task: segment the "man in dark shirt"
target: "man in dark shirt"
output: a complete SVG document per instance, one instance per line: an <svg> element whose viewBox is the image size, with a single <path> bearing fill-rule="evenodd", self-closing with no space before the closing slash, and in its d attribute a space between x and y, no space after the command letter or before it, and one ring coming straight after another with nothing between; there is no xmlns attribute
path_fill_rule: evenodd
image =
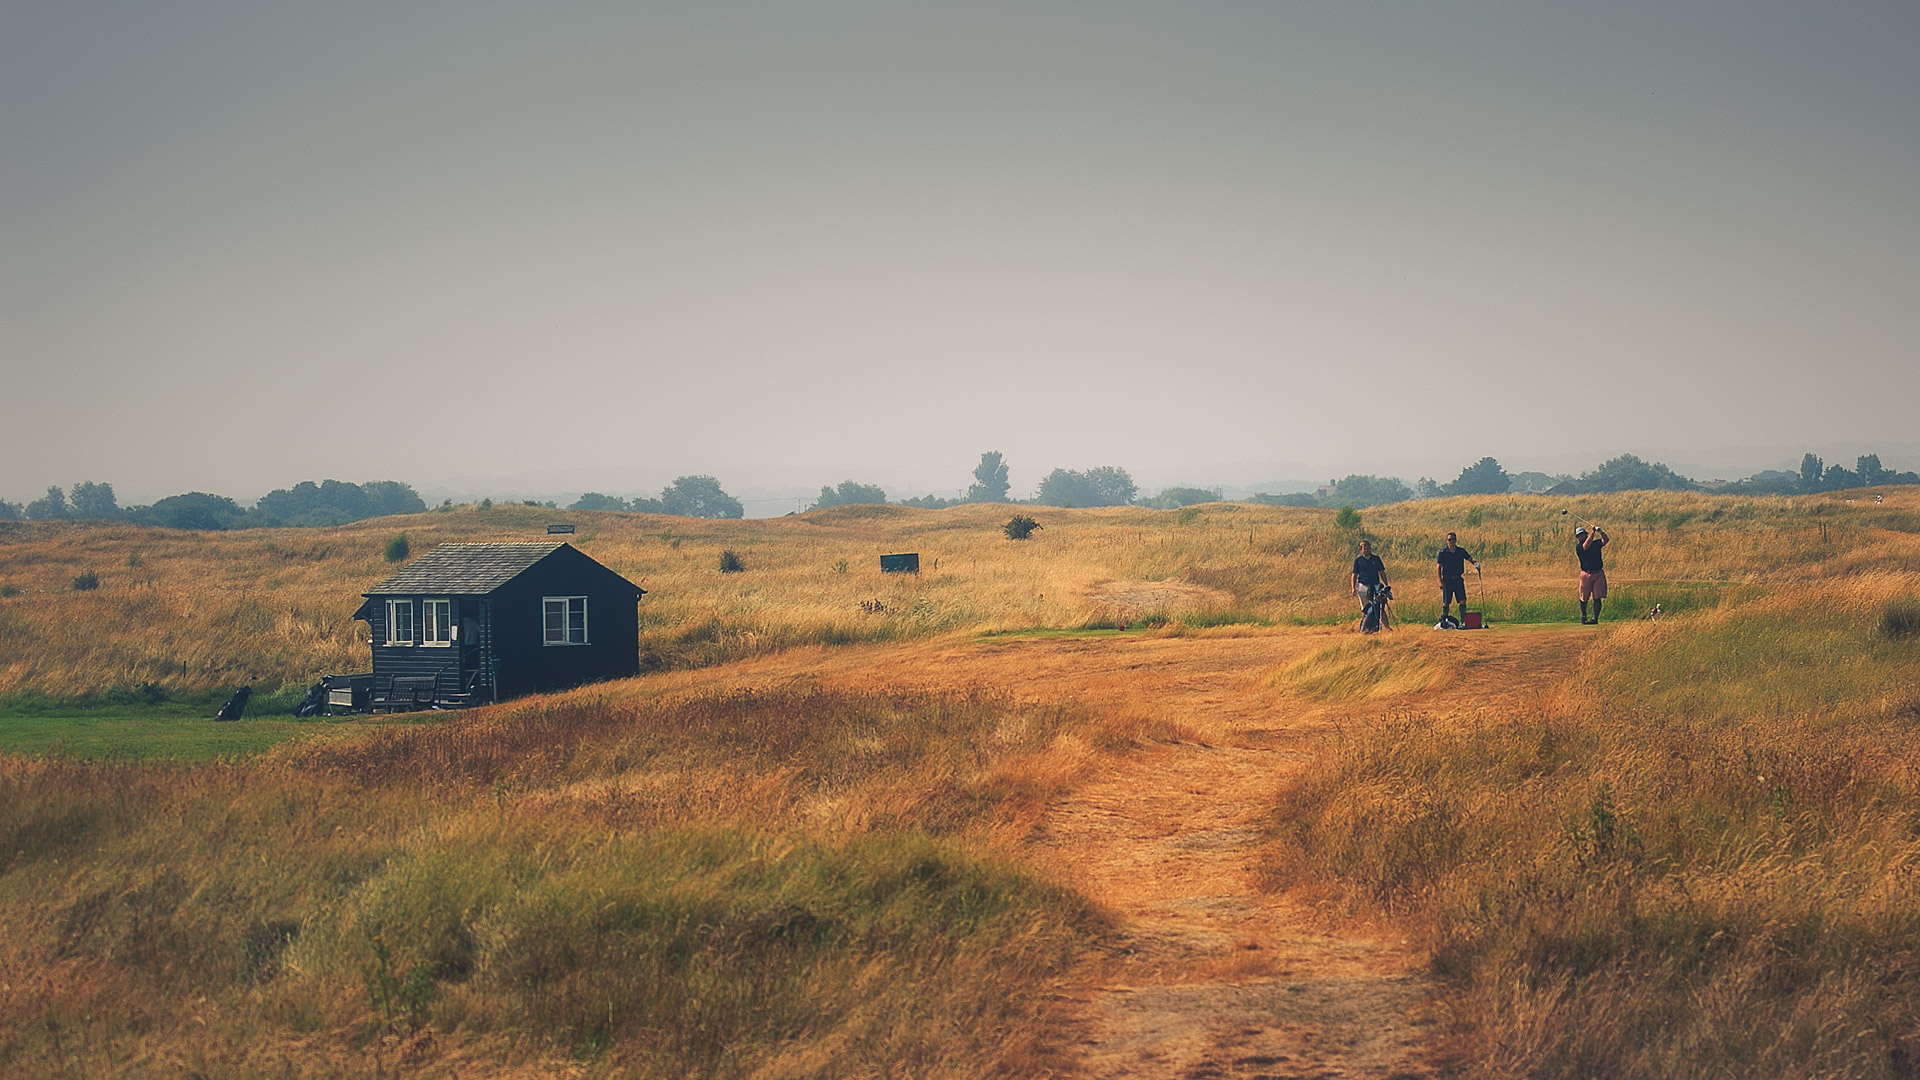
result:
<svg viewBox="0 0 1920 1080"><path fill-rule="evenodd" d="M1602 550L1609 540L1603 530L1596 526L1590 531L1584 525L1575 530L1575 550L1580 564L1579 595L1582 625L1597 625L1607 590ZM1592 618L1588 618L1589 600L1592 605Z"/></svg>
<svg viewBox="0 0 1920 1080"><path fill-rule="evenodd" d="M1361 540L1359 547L1359 555L1354 561L1351 574L1351 592L1359 601L1363 612L1372 598L1374 590L1385 581L1383 563L1379 556L1372 553L1369 541Z"/></svg>
<svg viewBox="0 0 1920 1080"><path fill-rule="evenodd" d="M1466 612L1466 593L1464 585L1464 565L1471 562L1478 571L1478 564L1466 550L1458 546L1456 533L1448 532L1445 545L1437 554L1437 572L1442 593L1443 611L1441 626L1458 623L1450 614L1451 603L1456 596L1462 608L1462 617Z"/></svg>

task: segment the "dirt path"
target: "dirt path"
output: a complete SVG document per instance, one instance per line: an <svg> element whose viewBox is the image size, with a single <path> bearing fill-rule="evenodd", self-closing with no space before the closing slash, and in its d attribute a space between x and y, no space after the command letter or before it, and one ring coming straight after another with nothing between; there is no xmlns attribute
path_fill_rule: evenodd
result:
<svg viewBox="0 0 1920 1080"><path fill-rule="evenodd" d="M950 640L889 647L792 652L728 667L729 678L810 678L836 686L947 689L971 685L999 689L1027 701L1072 700L1156 719L1182 734L1116 760L1047 813L1027 854L1119 917L1122 950L1081 984L1063 988L1076 1060L1087 1076L1143 1078L1415 1078L1431 1076L1423 1015L1431 993L1422 958L1398 940L1316 930L1307 913L1256 885L1253 858L1276 795L1321 750L1337 722L1390 710L1428 714L1511 709L1572 669L1588 635L1575 628L1456 634L1402 628L1385 644L1398 656L1460 673L1416 694L1328 703L1299 697L1284 676L1289 665L1316 652L1352 645L1345 631L1294 628L1195 638L1135 636Z"/></svg>

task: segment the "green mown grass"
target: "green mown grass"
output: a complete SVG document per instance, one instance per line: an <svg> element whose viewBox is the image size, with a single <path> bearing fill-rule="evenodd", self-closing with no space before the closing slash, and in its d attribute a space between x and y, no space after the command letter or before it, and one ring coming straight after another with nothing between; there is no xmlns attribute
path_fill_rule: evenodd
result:
<svg viewBox="0 0 1920 1080"><path fill-rule="evenodd" d="M79 712L10 714L0 712L0 752L82 759L112 759L202 761L255 755L290 741L312 738L328 739L347 735L366 721L255 719L215 723L203 711L180 707L169 709L121 709L109 707Z"/></svg>

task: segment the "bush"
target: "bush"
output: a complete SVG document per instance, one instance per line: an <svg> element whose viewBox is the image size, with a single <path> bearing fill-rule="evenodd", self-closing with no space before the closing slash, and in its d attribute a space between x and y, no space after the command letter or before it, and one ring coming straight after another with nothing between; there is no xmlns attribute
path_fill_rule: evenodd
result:
<svg viewBox="0 0 1920 1080"><path fill-rule="evenodd" d="M390 539L385 546L384 553L387 561L395 563L406 560L410 555L410 544L407 534L403 532Z"/></svg>
<svg viewBox="0 0 1920 1080"><path fill-rule="evenodd" d="M744 561L731 549L722 550L719 560L719 570L723 573L736 573L744 571L746 567Z"/></svg>
<svg viewBox="0 0 1920 1080"><path fill-rule="evenodd" d="M97 589L99 585L98 574L90 570L73 578L71 584L72 589L76 591L91 591Z"/></svg>
<svg viewBox="0 0 1920 1080"><path fill-rule="evenodd" d="M20 589L15 585L8 583L6 584L0 584L0 598L10 598L20 595Z"/></svg>
<svg viewBox="0 0 1920 1080"><path fill-rule="evenodd" d="M1881 613L1877 627L1878 633L1884 638L1897 640L1920 635L1920 603L1913 600L1897 600L1888 603Z"/></svg>
<svg viewBox="0 0 1920 1080"><path fill-rule="evenodd" d="M1358 529L1361 523L1361 516L1352 506L1343 506L1335 517L1335 524L1343 529L1352 530Z"/></svg>
<svg viewBox="0 0 1920 1080"><path fill-rule="evenodd" d="M1016 515L1003 525L1003 530L1007 538L1013 540L1024 540L1029 538L1034 531L1043 527L1031 517L1026 515Z"/></svg>

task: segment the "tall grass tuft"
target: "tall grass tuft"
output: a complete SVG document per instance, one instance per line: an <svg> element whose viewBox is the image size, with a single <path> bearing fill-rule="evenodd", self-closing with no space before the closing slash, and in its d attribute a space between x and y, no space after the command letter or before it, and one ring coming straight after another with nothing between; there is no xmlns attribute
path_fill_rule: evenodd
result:
<svg viewBox="0 0 1920 1080"><path fill-rule="evenodd" d="M1888 602L1881 610L1876 629L1881 637L1892 640L1898 640L1920 635L1920 602L1904 598Z"/></svg>

